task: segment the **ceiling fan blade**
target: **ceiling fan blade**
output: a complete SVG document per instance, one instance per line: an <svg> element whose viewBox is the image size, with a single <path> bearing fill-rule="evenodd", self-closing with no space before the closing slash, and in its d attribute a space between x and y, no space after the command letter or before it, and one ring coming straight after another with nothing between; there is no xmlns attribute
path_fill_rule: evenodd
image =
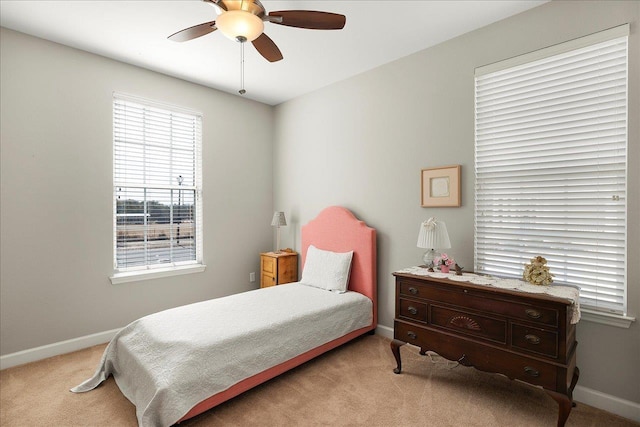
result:
<svg viewBox="0 0 640 427"><path fill-rule="evenodd" d="M269 13L269 17L283 18L281 22L277 20L269 20L274 23L287 26L310 29L328 30L335 29L342 29L345 25L347 18L343 15L333 13L317 11L291 10L286 11L275 11Z"/></svg>
<svg viewBox="0 0 640 427"><path fill-rule="evenodd" d="M218 29L215 26L215 21L208 22L190 27L177 32L169 36L168 35L168 39L175 41L182 42L194 39L210 33Z"/></svg>
<svg viewBox="0 0 640 427"><path fill-rule="evenodd" d="M207 3L211 3L217 6L223 10L226 11L228 10L227 6L225 5L223 0L202 0Z"/></svg>
<svg viewBox="0 0 640 427"><path fill-rule="evenodd" d="M275 62L283 59L282 54L279 49L273 41L266 34L262 33L259 37L252 41L252 44L261 55L270 62Z"/></svg>

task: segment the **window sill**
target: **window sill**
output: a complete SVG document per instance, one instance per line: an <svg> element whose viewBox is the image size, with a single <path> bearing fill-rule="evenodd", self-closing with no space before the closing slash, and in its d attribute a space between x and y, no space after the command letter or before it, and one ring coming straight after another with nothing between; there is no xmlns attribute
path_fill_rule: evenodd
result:
<svg viewBox="0 0 640 427"><path fill-rule="evenodd" d="M194 264L196 265L177 266L147 270L142 270L126 272L116 273L109 278L112 284L119 284L137 281L188 274L204 272L207 266L203 264Z"/></svg>
<svg viewBox="0 0 640 427"><path fill-rule="evenodd" d="M581 309L581 320L613 326L623 328L629 328L632 322L636 321L636 318L622 315L606 313L587 309Z"/></svg>

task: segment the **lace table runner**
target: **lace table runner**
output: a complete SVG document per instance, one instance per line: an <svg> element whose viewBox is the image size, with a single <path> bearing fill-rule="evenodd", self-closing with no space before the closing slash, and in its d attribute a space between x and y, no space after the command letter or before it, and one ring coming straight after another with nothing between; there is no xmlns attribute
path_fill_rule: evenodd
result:
<svg viewBox="0 0 640 427"><path fill-rule="evenodd" d="M435 278L444 278L452 281L467 282L478 285L483 285L523 292L530 293L544 294L565 299L571 302L571 323L576 324L580 320L579 289L572 286L554 285L546 286L534 285L522 280L507 278L502 278L472 273L465 273L456 276L455 272L449 273L442 273L438 271L430 272L426 267L413 266L395 272L420 276L425 276Z"/></svg>

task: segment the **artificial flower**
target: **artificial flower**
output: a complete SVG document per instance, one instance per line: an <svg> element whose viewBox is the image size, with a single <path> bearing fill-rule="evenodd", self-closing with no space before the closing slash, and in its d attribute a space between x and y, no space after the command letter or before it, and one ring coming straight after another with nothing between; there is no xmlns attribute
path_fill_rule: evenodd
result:
<svg viewBox="0 0 640 427"><path fill-rule="evenodd" d="M445 253L443 253L439 256L435 257L434 262L435 265L445 265L450 267L454 265L455 261L451 256L451 258Z"/></svg>

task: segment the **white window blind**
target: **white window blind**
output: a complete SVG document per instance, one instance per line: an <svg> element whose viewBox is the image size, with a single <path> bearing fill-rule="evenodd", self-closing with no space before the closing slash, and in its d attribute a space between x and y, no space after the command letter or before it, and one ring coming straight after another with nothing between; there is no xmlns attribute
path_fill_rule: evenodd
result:
<svg viewBox="0 0 640 427"><path fill-rule="evenodd" d="M157 267L168 268L202 262L201 161L201 115L175 107L163 105L115 93L113 105L114 159L114 263L117 271L132 271Z"/></svg>
<svg viewBox="0 0 640 427"><path fill-rule="evenodd" d="M516 66L491 66L495 71L477 70L475 83L476 135L475 158L476 187L475 196L475 269L484 273L521 278L524 264L534 256L541 255L547 259L555 284L579 285L582 306L626 315L626 220L627 128L627 36L620 37L620 26L608 34L598 33L599 42L573 49L553 49L563 51L546 56L540 51L535 52L536 59L529 62L520 57Z"/></svg>

